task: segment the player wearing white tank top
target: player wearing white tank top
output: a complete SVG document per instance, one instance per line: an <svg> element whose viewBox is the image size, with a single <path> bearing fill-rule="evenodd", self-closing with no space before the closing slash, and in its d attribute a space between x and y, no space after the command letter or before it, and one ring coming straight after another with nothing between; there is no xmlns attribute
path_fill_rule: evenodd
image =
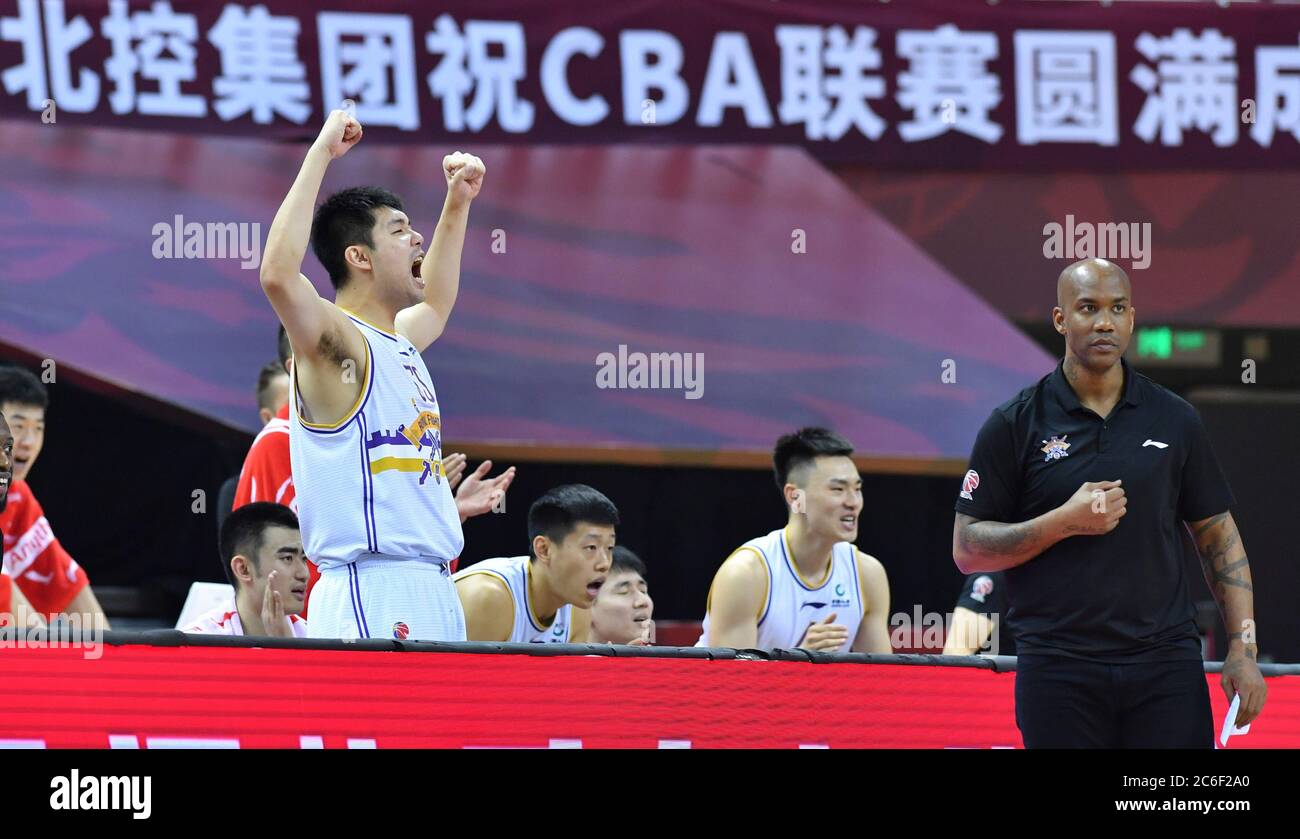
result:
<svg viewBox="0 0 1300 839"><path fill-rule="evenodd" d="M812 651L892 653L888 629L889 589L885 571L879 560L855 549L862 506L861 479L851 458L852 446L836 433L820 428L805 428L778 439L774 453L776 479L790 514L785 528L750 541L730 555L717 571L709 595L700 646L766 649L804 648Z"/></svg>
<svg viewBox="0 0 1300 839"><path fill-rule="evenodd" d="M466 617L468 640L525 643L585 643L589 641L590 609L611 568L618 514L617 508L606 496L589 486L577 484L555 487L534 502L527 513L531 555L486 560L460 570L454 577Z"/></svg>
<svg viewBox="0 0 1300 839"><path fill-rule="evenodd" d="M353 188L333 195L312 212L327 166L362 140L362 126L346 112L334 110L311 148L269 231L260 273L261 285L287 333L293 349L291 459L304 545L322 573L311 595L311 637L464 640L464 618L446 566L464 546L460 519L445 477L441 446L444 418L421 353L442 333L458 294L461 256L470 204L482 187L485 170L479 158L457 152L442 159L448 193L427 253L398 196L377 187ZM309 241L336 291L336 302L324 301L300 269Z"/></svg>

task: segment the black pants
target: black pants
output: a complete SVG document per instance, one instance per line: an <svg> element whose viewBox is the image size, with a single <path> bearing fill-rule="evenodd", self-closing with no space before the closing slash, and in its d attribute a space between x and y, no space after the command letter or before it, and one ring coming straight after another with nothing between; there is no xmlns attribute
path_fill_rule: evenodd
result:
<svg viewBox="0 0 1300 839"><path fill-rule="evenodd" d="M1200 661L1147 662L1136 664L1104 664L1051 655L1019 655L1015 684L1016 718L1026 748L1213 748L1214 728L1206 678Z"/></svg>

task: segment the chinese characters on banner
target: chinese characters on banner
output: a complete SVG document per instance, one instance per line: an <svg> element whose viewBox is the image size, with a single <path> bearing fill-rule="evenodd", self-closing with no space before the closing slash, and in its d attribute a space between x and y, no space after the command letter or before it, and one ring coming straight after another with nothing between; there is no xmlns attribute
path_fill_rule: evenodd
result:
<svg viewBox="0 0 1300 839"><path fill-rule="evenodd" d="M381 142L472 135L493 140L632 142L657 131L684 142L802 142L821 156L920 162L942 148L945 165L1022 159L1053 145L1076 161L1081 148L1179 161L1179 150L1195 147L1199 162L1273 154L1272 161L1295 160L1300 149L1300 11L1268 10L1270 27L1258 26L1261 9L1190 11L1171 26L1165 17L1079 11L1077 29L1036 22L1033 10L961 20L960 13L891 9L887 15L827 3L824 24L783 21L781 7L736 17L715 31L696 32L681 22L697 0L601 15L601 29L588 24L576 0L557 0L544 11L528 4L483 2L472 9L389 3L393 11L318 10L305 2L258 4L121 0L0 0L0 116L14 118L55 109L69 124L89 123L289 136L336 107L348 107Z"/></svg>

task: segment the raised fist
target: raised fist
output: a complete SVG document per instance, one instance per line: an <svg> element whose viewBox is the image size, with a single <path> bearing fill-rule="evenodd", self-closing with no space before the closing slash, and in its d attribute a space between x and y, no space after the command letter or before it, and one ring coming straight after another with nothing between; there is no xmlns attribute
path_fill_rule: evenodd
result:
<svg viewBox="0 0 1300 839"><path fill-rule="evenodd" d="M449 197L458 202L470 202L480 193L485 173L485 167L481 159L473 155L457 151L452 154L445 156L443 162L443 171L447 181Z"/></svg>
<svg viewBox="0 0 1300 839"><path fill-rule="evenodd" d="M359 122L347 112L342 110L334 110L329 115L316 143L327 149L332 159L336 159L342 156L360 141L363 135L363 130Z"/></svg>

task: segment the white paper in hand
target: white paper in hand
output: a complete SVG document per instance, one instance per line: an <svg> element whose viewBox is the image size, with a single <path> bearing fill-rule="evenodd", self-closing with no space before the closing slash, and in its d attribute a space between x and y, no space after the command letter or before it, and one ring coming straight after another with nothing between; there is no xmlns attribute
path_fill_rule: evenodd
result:
<svg viewBox="0 0 1300 839"><path fill-rule="evenodd" d="M1219 741L1221 747L1225 747L1229 738L1234 735L1243 735L1249 733L1250 727L1249 723L1243 727L1238 727L1234 724L1241 702L1239 693L1234 695L1222 725Z"/></svg>

